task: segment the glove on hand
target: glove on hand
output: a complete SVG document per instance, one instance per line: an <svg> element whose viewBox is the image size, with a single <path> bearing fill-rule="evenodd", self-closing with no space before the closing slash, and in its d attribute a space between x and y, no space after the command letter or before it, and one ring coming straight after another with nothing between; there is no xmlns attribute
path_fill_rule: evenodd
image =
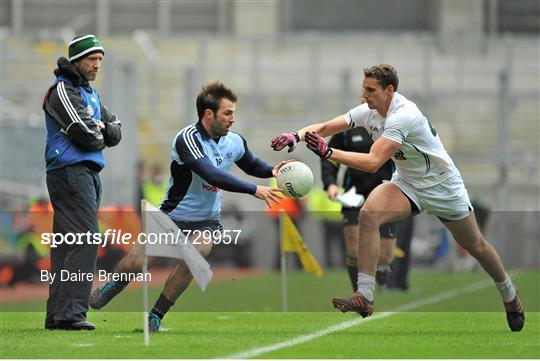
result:
<svg viewBox="0 0 540 361"><path fill-rule="evenodd" d="M278 151L282 150L285 146L289 147L288 151L289 153L293 151L296 147L297 142L301 141L300 140L298 133L281 133L283 134L279 135L272 139L271 143L271 147L276 151Z"/></svg>
<svg viewBox="0 0 540 361"><path fill-rule="evenodd" d="M305 140L307 144L307 148L314 152L315 154L324 159L328 159L334 151L328 147L325 140L319 135L314 132L307 132L305 135Z"/></svg>

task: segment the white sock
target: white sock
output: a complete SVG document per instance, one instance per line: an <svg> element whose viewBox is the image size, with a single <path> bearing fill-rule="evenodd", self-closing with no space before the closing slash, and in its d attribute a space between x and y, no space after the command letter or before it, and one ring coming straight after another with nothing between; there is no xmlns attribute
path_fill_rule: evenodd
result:
<svg viewBox="0 0 540 361"><path fill-rule="evenodd" d="M495 282L495 284L498 290L502 297L504 302L509 302L513 300L516 296L516 291L514 287L513 283L507 273L506 278L503 282Z"/></svg>
<svg viewBox="0 0 540 361"><path fill-rule="evenodd" d="M358 273L358 281L357 279L358 290L364 297L370 301L373 301L373 294L375 286L375 278L371 276L362 273Z"/></svg>

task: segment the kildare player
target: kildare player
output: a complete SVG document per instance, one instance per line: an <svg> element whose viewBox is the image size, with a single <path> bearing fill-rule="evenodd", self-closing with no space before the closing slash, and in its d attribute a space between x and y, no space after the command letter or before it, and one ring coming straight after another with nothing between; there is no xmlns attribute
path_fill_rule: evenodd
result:
<svg viewBox="0 0 540 361"><path fill-rule="evenodd" d="M278 152L287 146L290 153L299 141L306 140L308 148L320 157L334 161L359 170L374 173L391 158L395 161L396 169L391 181L380 185L372 191L361 210L359 218L358 269L358 290L349 298L332 298L332 304L343 312L354 311L366 318L374 312L374 297L375 275L380 248L379 228L382 224L399 221L419 211L424 211L438 217L460 245L475 257L494 282L503 300L509 326L512 331L521 331L525 320L524 309L516 288L506 271L496 251L484 238L478 228L473 209L460 173L447 153L436 131L414 103L397 92L399 80L396 70L391 65L380 64L364 69L363 94L364 103L339 116L326 122L308 126L294 133L283 133L272 140L271 147ZM371 135L374 141L369 153L348 152L328 147L323 138L353 127L364 127Z"/></svg>

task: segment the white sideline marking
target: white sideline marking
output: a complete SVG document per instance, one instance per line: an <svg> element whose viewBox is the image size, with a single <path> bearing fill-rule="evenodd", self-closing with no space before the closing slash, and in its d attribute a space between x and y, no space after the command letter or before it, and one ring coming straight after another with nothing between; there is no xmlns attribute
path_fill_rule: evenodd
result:
<svg viewBox="0 0 540 361"><path fill-rule="evenodd" d="M72 346L79 347L92 347L95 345L90 343L89 343L87 344L75 344Z"/></svg>
<svg viewBox="0 0 540 361"><path fill-rule="evenodd" d="M299 336L290 340L270 345L260 347L219 358L234 359L242 359L255 357L260 355L266 353L308 342L308 341L367 322L388 317L396 313L407 311L423 306L440 302L462 294L473 292L494 284L491 280L488 281L481 281L458 289L452 290L420 300L397 308L392 312L387 312L377 313L373 316L351 320L305 335Z"/></svg>

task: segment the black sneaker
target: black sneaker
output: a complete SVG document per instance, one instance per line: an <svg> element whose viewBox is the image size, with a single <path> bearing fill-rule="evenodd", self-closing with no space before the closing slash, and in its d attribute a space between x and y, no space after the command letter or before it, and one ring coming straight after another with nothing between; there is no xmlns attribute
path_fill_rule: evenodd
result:
<svg viewBox="0 0 540 361"><path fill-rule="evenodd" d="M358 290L353 295L347 298L333 298L332 301L334 308L337 308L343 313L350 311L356 312L364 318L372 315L374 308L374 301L370 301L365 298Z"/></svg>
<svg viewBox="0 0 540 361"><path fill-rule="evenodd" d="M508 324L510 328L513 332L518 332L522 330L524 326L525 318L524 308L522 303L519 297L518 289L514 286L516 290L516 295L513 301L508 302L504 302Z"/></svg>
<svg viewBox="0 0 540 361"><path fill-rule="evenodd" d="M62 330L94 330L96 326L92 323L85 320L82 321L60 321L56 323L57 327L57 329Z"/></svg>
<svg viewBox="0 0 540 361"><path fill-rule="evenodd" d="M119 285L114 281L109 281L104 284L95 290L91 295L89 299L89 304L91 308L98 310L105 306L107 304L118 294L127 286L125 285Z"/></svg>
<svg viewBox="0 0 540 361"><path fill-rule="evenodd" d="M58 325L55 321L51 321L47 320L45 322L45 329L52 330L58 329Z"/></svg>

